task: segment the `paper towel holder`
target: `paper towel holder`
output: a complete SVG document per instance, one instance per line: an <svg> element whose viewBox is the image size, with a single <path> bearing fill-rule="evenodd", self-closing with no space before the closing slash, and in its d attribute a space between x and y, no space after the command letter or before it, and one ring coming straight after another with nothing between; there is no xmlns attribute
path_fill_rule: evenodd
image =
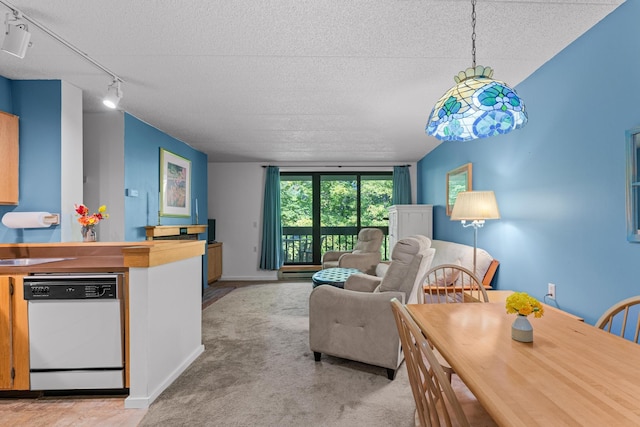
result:
<svg viewBox="0 0 640 427"><path fill-rule="evenodd" d="M59 225L60 223L60 215L56 213L50 213L49 215L45 215L43 218L43 222L44 222L49 225Z"/></svg>
<svg viewBox="0 0 640 427"><path fill-rule="evenodd" d="M7 212L2 217L2 224L9 228L44 228L60 224L60 214L56 213L42 212Z"/></svg>

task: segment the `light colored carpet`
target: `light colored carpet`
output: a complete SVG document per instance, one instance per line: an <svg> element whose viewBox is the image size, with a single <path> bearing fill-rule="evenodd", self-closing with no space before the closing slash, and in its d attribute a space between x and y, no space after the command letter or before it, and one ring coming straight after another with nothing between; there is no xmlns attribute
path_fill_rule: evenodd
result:
<svg viewBox="0 0 640 427"><path fill-rule="evenodd" d="M150 407L140 426L308 426L382 427L390 426L414 426L414 404L404 362L393 382L387 379L385 369L323 355L322 361L316 364L308 344L308 298L312 287L310 282L280 282L238 288L205 309L203 313L203 340L206 350Z"/></svg>

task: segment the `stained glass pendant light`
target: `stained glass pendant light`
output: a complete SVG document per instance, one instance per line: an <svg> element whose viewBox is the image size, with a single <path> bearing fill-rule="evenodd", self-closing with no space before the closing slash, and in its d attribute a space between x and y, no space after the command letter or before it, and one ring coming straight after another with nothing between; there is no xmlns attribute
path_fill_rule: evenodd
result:
<svg viewBox="0 0 640 427"><path fill-rule="evenodd" d="M436 103L429 117L426 128L426 133L441 140L450 141L465 141L507 133L512 130L521 128L526 124L528 119L523 100L504 82L492 79L493 69L476 64L475 30L476 18L475 6L477 0L472 0L472 67L458 73L454 78L456 85L444 94Z"/></svg>

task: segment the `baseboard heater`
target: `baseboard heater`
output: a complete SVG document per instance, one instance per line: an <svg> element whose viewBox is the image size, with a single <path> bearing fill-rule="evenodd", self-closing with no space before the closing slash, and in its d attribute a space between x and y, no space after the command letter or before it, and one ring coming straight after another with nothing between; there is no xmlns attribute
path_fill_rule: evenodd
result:
<svg viewBox="0 0 640 427"><path fill-rule="evenodd" d="M278 279L299 279L301 278L310 279L315 272L316 271L302 270L297 270L289 269L285 270L278 270Z"/></svg>

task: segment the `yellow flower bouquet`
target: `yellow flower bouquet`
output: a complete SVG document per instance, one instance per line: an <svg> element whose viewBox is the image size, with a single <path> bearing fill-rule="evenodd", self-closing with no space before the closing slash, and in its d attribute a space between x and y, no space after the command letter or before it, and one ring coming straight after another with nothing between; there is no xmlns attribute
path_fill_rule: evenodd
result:
<svg viewBox="0 0 640 427"><path fill-rule="evenodd" d="M530 296L526 293L522 292L515 292L506 299L506 311L510 314L516 314L526 316L533 313L536 318L542 317L544 313L544 309L540 303L536 298Z"/></svg>

